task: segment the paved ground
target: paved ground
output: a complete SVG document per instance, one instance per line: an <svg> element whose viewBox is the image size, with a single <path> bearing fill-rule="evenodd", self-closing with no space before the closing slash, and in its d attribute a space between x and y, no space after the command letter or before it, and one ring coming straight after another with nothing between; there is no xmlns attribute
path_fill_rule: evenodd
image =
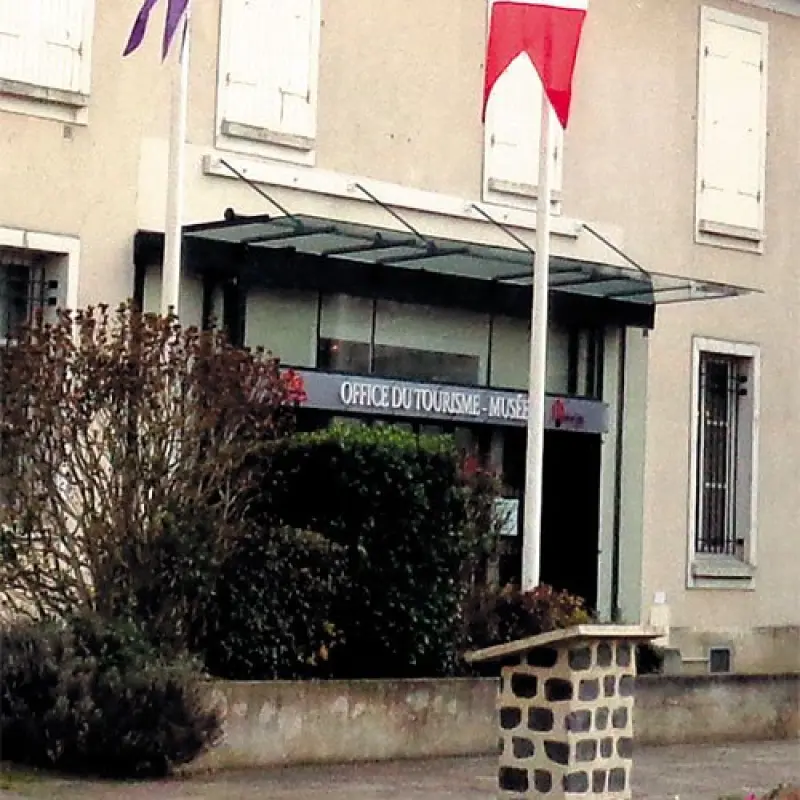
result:
<svg viewBox="0 0 800 800"><path fill-rule="evenodd" d="M496 796L493 760L484 758L287 769L218 774L189 780L142 784L117 784L36 779L16 786L14 793L0 791L0 800L15 798L45 798L51 800L141 800L148 798L171 800L348 800L489 800ZM743 795L750 791L765 792L782 782L800 785L800 741L739 745L728 747L677 747L640 750L637 755L634 780L634 797L650 800L713 800L728 795Z"/></svg>

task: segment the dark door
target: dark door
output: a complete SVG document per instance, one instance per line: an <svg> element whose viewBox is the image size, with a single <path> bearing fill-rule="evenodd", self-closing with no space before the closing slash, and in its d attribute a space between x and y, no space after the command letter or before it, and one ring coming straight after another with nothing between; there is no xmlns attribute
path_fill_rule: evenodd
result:
<svg viewBox="0 0 800 800"><path fill-rule="evenodd" d="M589 608L595 608L597 600L601 436L597 435L546 430L544 443L542 533L542 546L540 568L540 581L557 589L566 590L583 598ZM524 480L526 434L524 430L505 432L504 461L504 480L515 489L524 490ZM506 562L502 579L518 582L521 570L522 523L514 549L513 563ZM520 523L524 511L520 507Z"/></svg>
<svg viewBox="0 0 800 800"><path fill-rule="evenodd" d="M594 609L597 601L597 589L601 436L548 430L545 435L544 453L541 576L542 582L578 595L584 599L588 607Z"/></svg>

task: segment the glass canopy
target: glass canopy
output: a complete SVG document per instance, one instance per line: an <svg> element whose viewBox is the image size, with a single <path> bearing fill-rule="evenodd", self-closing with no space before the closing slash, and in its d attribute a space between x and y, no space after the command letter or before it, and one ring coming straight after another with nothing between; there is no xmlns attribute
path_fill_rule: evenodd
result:
<svg viewBox="0 0 800 800"><path fill-rule="evenodd" d="M230 214L225 221L185 226L185 234L189 240L203 240L245 246L249 254L266 265L269 251L290 249L300 253L350 262L502 283L522 287L532 285L533 253L518 248L489 246L461 241L427 237L418 234L304 215L243 217ZM552 291L647 305L734 297L755 291L744 287L561 257L551 256L549 282Z"/></svg>

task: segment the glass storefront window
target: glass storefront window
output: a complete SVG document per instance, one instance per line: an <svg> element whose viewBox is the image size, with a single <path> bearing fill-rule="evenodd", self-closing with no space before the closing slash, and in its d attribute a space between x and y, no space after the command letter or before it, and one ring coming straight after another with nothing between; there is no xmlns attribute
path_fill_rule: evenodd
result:
<svg viewBox="0 0 800 800"><path fill-rule="evenodd" d="M480 357L386 345L376 345L373 369L374 374L384 377L401 378L431 382L467 384L478 384L480 375Z"/></svg>
<svg viewBox="0 0 800 800"><path fill-rule="evenodd" d="M320 306L320 335L317 353L317 367L332 371L370 374L372 360L371 345L373 317L373 301L369 299L337 294L323 296Z"/></svg>
<svg viewBox="0 0 800 800"><path fill-rule="evenodd" d="M338 339L321 338L319 343L318 358L318 367L329 371L362 374L368 374L370 370L370 345L366 343L349 341Z"/></svg>
<svg viewBox="0 0 800 800"><path fill-rule="evenodd" d="M259 289L248 291L246 317L245 344L250 347L262 346L287 364L299 367L313 366L314 361L317 319L317 295L307 292Z"/></svg>
<svg viewBox="0 0 800 800"><path fill-rule="evenodd" d="M547 371L547 391L554 394L596 398L601 398L603 351L603 331L571 327L551 321L548 334ZM492 343L491 386L527 391L528 385L530 326L526 320L498 316L494 321Z"/></svg>
<svg viewBox="0 0 800 800"><path fill-rule="evenodd" d="M570 332L569 358L570 372L567 391L570 395L601 399L602 393L604 350L604 331L600 329L578 329Z"/></svg>
<svg viewBox="0 0 800 800"><path fill-rule="evenodd" d="M528 383L530 336L530 325L528 320L498 316L493 322L492 351L492 367L491 386L527 391ZM569 331L551 320L548 333L547 372L546 391L559 394L567 393L569 366Z"/></svg>
<svg viewBox="0 0 800 800"><path fill-rule="evenodd" d="M489 316L485 314L378 299L376 306L374 372L379 375L429 381L476 385L487 384Z"/></svg>
<svg viewBox="0 0 800 800"><path fill-rule="evenodd" d="M373 312L373 301L368 298L355 297L346 295L323 295L320 306L320 338L362 343L369 345L372 334Z"/></svg>
<svg viewBox="0 0 800 800"><path fill-rule="evenodd" d="M248 296L246 344L266 346L288 364L296 366L311 366L330 371L436 383L489 386L524 391L528 388L530 325L526 319L497 316L491 320L488 315L474 312L338 294L321 297L308 293L259 289ZM550 326L548 345L547 392L600 399L601 395L603 358L603 331L567 326L553 319Z"/></svg>

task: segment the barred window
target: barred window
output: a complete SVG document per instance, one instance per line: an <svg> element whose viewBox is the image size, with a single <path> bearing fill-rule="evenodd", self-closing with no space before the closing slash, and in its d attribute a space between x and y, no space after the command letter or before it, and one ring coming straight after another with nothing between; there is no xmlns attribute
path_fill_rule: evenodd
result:
<svg viewBox="0 0 800 800"><path fill-rule="evenodd" d="M735 355L701 351L699 361L696 457L695 553L742 557L746 532L742 530L742 508L749 503L748 489L750 471L747 465L749 437L747 428L751 425L752 416L748 413L749 378L752 359Z"/></svg>
<svg viewBox="0 0 800 800"><path fill-rule="evenodd" d="M28 251L7 248L0 250L0 341L4 341L30 319L35 311L55 304L56 298L57 281L49 280L47 276L48 254L36 253Z"/></svg>

